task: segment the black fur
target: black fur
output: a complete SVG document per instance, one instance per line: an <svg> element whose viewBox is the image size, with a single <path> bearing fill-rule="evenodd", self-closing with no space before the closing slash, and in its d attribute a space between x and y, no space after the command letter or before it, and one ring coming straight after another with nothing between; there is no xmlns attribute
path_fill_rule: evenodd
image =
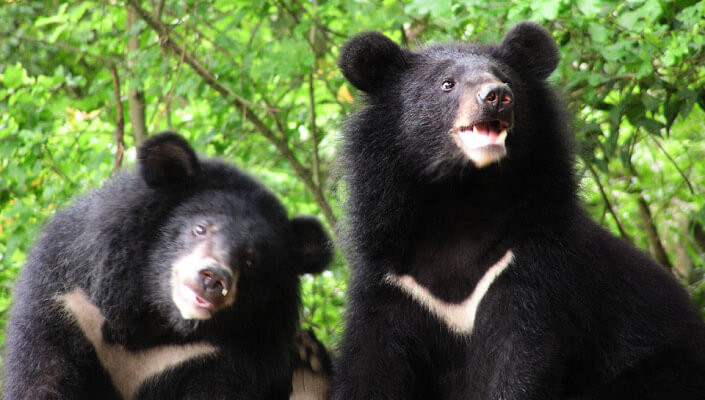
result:
<svg viewBox="0 0 705 400"><path fill-rule="evenodd" d="M198 159L188 143L176 134L168 133L150 138L138 151L138 169L121 174L60 212L48 223L22 270L14 292L14 302L6 339L4 394L6 399L110 399L118 396L91 347L56 297L78 288L85 292L106 318L102 331L104 340L135 351L163 344L209 343L217 348L217 355L189 361L147 381L141 388L138 399L288 399L291 386L291 349L298 324L299 274L321 271L331 259L330 242L318 220L302 216L290 220L280 202L259 183L236 168L218 161ZM208 234L210 256L222 261L237 277L235 301L204 320L184 319L172 300L170 284L173 263L205 240L194 233L194 226L205 223L219 228Z"/></svg>
<svg viewBox="0 0 705 400"><path fill-rule="evenodd" d="M556 68L559 57L552 36L537 24L523 23L513 28L499 45L441 44L413 52L395 47L379 34L362 34L343 47L340 64L344 74L364 95L365 105L346 122L342 152L349 195L345 233L347 252L352 264L347 325L334 379L333 399L705 399L705 325L684 289L662 268L639 251L598 226L580 207L573 167L572 143L562 105L544 80ZM507 84L513 93L514 124L506 140L506 156L497 162L478 169L450 136L462 100L473 97L476 83L488 77ZM456 304L467 298L486 271L510 250L514 253L513 261L491 286L481 301L472 333L455 333L400 289L388 283L387 276L410 275L439 299ZM442 91L442 83L451 78L455 84L451 91Z"/></svg>

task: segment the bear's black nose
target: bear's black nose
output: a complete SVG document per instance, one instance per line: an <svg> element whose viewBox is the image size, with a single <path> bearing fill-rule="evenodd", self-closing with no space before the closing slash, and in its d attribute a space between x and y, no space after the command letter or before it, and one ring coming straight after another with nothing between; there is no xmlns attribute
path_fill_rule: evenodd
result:
<svg viewBox="0 0 705 400"><path fill-rule="evenodd" d="M219 266L209 266L199 271L199 279L204 291L210 294L219 294L223 296L227 295L231 288L233 277L232 273L228 270Z"/></svg>
<svg viewBox="0 0 705 400"><path fill-rule="evenodd" d="M513 107L513 94L508 85L501 83L487 83L480 87L477 93L477 99L481 107L489 110L498 112L501 111L510 111Z"/></svg>

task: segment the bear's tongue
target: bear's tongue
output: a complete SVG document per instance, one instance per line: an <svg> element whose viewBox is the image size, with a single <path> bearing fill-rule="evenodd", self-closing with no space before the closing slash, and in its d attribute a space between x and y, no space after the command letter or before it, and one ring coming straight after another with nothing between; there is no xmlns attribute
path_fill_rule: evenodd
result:
<svg viewBox="0 0 705 400"><path fill-rule="evenodd" d="M492 145L504 145L504 141L506 138L506 130L500 128L498 123L484 122L473 125L471 129L465 129L459 132L459 136L465 146L469 148L477 148Z"/></svg>

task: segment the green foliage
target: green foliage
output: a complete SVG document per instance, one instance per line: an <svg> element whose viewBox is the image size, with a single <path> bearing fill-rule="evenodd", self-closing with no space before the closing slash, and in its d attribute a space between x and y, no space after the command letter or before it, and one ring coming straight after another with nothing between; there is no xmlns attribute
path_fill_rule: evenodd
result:
<svg viewBox="0 0 705 400"><path fill-rule="evenodd" d="M341 217L342 190L335 161L336 137L342 119L356 104L336 65L338 50L347 37L364 30L378 30L412 47L424 42L440 40L497 40L514 23L527 19L540 22L550 30L561 46L562 62L552 82L561 89L574 114L585 203L598 220L671 266L705 310L705 140L705 1L689 0L573 1L523 0L488 2L448 0L315 0L304 2L296 0L165 0L160 10L157 2L36 1L9 2L0 8L0 178L0 327L6 319L12 284L41 225L73 196L98 185L112 173L118 148L115 138L120 128L118 113L122 110L125 120L126 166L134 162L133 121L129 114L132 90L143 91L147 131L170 129L184 133L202 153L223 158L246 168L278 194L292 214L309 213L319 215L332 229ZM330 272L303 280L303 322L328 344L338 343L348 270L340 253ZM129 26L127 5L138 5L145 13ZM112 68L119 74L120 96L115 98ZM137 49L127 48L130 38L137 39Z"/></svg>

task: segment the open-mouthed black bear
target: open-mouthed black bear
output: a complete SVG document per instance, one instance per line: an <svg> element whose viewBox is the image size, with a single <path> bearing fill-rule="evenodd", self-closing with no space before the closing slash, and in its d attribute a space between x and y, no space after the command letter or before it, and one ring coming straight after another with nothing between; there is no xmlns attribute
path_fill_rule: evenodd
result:
<svg viewBox="0 0 705 400"><path fill-rule="evenodd" d="M335 400L366 399L705 399L705 324L683 288L660 266L628 244L600 228L579 205L568 124L561 104L545 81L560 61L557 46L548 31L533 23L521 23L510 30L498 45L440 44L409 52L378 33L364 33L350 40L341 50L340 65L345 78L364 93L365 105L346 122L342 152L348 188L346 245L353 268L346 326L333 388Z"/></svg>
<svg viewBox="0 0 705 400"><path fill-rule="evenodd" d="M319 221L310 217L289 218L279 201L259 183L236 168L215 160L199 159L185 140L176 134L166 133L149 138L138 150L138 170L119 174L101 189L90 192L52 218L28 258L15 287L14 303L7 333L4 388L5 399L288 399L292 385L291 351L298 324L299 274L322 271L331 259L331 244Z"/></svg>

